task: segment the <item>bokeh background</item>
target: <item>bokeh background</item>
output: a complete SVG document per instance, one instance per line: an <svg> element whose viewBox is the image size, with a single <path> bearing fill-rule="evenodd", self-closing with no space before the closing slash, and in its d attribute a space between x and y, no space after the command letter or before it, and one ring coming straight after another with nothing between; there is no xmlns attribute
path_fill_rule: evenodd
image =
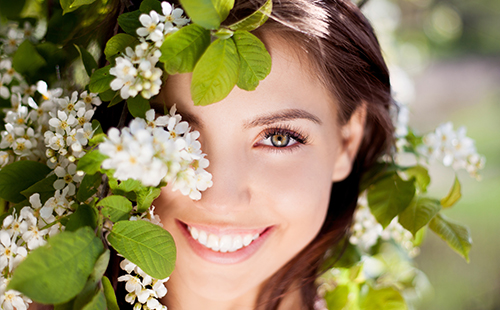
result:
<svg viewBox="0 0 500 310"><path fill-rule="evenodd" d="M416 259L417 267L426 273L432 286L417 308L423 310L487 310L500 309L500 102L500 0L370 0L362 7L365 13L373 23L393 72L397 72L392 83L397 85L396 98L410 108L410 125L423 135L446 121L452 121L455 127L466 126L468 135L474 139L479 153L485 155L487 160L480 183L464 172L457 175L462 183L462 200L444 214L470 227L474 243L468 263L448 248L444 242L432 233L428 234L420 255ZM455 173L437 163L431 169L432 184L429 191L439 197L444 197L453 183Z"/></svg>

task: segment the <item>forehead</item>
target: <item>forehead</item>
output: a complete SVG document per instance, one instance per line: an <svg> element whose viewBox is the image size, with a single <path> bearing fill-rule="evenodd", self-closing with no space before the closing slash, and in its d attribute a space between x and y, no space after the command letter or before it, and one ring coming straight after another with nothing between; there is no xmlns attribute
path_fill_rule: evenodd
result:
<svg viewBox="0 0 500 310"><path fill-rule="evenodd" d="M315 74L312 63L304 50L294 44L290 44L286 39L280 36L271 34L260 35L272 57L272 70L268 77L260 83L255 91L246 91L235 87L228 96L220 102L204 107L194 106L190 94L191 74L184 74L169 76L163 88L159 99L169 107L176 104L180 113L198 114L202 116L209 110L217 109L222 113L234 116L253 115L257 113L263 114L286 109L302 109L310 113L317 115L321 118L335 118L336 112L336 102L332 95L324 86L320 79L319 74Z"/></svg>

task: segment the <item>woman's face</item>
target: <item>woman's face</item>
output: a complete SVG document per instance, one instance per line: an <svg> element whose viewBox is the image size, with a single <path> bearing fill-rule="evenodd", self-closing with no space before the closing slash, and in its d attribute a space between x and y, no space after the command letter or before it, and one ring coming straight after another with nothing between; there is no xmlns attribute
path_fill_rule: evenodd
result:
<svg viewBox="0 0 500 310"><path fill-rule="evenodd" d="M273 37L267 44L273 59L272 72L255 90L250 92L236 88L221 102L204 107L194 106L190 98L191 74L171 76L166 83L162 99L170 106L175 103L180 114L201 134L199 139L210 163L208 170L213 176L213 186L203 193L200 201L194 201L167 186L154 204L164 226L173 236L177 249L176 268L167 285L173 294L178 289L190 291L191 296L213 300L236 300L255 295L261 284L305 247L317 234L324 221L329 202L332 181L344 179L351 168L346 144L341 137L341 129L337 121L336 104L318 79L312 76L309 63L305 57L282 39Z"/></svg>

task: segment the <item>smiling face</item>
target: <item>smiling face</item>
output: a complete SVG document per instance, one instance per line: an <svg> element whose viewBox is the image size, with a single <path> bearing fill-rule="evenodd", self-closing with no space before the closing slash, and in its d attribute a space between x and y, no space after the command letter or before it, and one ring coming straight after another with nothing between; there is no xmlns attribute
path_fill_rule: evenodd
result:
<svg viewBox="0 0 500 310"><path fill-rule="evenodd" d="M204 107L194 106L190 98L191 74L186 74L168 77L162 98L168 106L176 104L179 113L199 132L203 151L211 163L207 169L213 176L213 186L202 193L201 201L193 201L167 186L154 204L164 226L173 235L177 248L177 264L168 284L169 292L165 301L172 303L181 299L184 306L195 300L253 303L260 285L304 248L316 235L323 224L329 203L332 182L344 179L350 170L352 156L348 141L341 136L342 129L337 121L335 101L319 81L311 75L309 63L282 39L273 36L268 45L273 61L272 71L255 91L249 92L236 88L223 101ZM182 294L191 296L189 301Z"/></svg>

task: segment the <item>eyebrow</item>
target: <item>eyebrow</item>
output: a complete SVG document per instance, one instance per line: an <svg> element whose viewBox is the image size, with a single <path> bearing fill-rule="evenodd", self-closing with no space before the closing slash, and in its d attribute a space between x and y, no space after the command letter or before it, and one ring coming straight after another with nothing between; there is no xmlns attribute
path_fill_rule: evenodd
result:
<svg viewBox="0 0 500 310"><path fill-rule="evenodd" d="M322 121L314 115L304 110L300 109L287 109L272 113L263 115L245 123L243 128L248 128L262 126L270 125L270 124L298 119L304 119L309 120L317 124L321 125Z"/></svg>
<svg viewBox="0 0 500 310"><path fill-rule="evenodd" d="M177 114L181 115L183 121L184 121L188 122L191 127L201 129L203 126L203 121L197 116L191 113L184 111L177 110Z"/></svg>

